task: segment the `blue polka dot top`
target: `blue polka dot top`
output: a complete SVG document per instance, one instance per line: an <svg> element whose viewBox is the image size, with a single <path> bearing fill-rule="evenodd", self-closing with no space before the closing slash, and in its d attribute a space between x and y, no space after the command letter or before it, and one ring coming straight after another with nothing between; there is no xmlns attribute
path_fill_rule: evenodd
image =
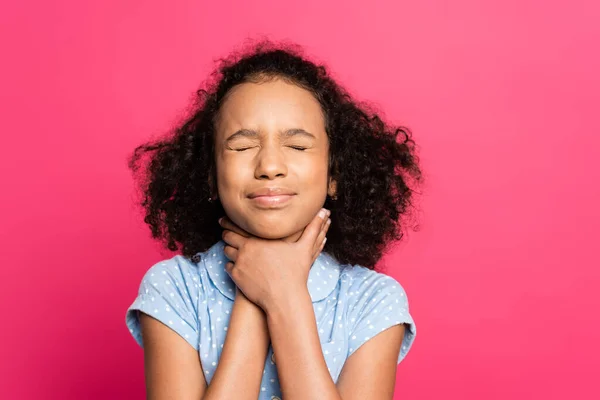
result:
<svg viewBox="0 0 600 400"><path fill-rule="evenodd" d="M198 253L194 260L178 255L153 265L145 274L141 282L138 295L126 312L126 324L137 343L143 347L138 312L143 312L162 322L186 340L199 354L206 382L210 383L219 361L225 339L236 292L234 283L224 268L228 261L223 251L225 243L220 241L205 252ZM403 288L394 278L358 265L341 265L331 256L323 251L310 269L307 285L313 304L323 355L332 378L336 383L347 358L363 344L380 332L397 324L406 324L405 334L397 362L401 363L415 340L416 326L410 314L407 297ZM281 394L273 350L271 346L265 363L259 399L277 400Z"/></svg>

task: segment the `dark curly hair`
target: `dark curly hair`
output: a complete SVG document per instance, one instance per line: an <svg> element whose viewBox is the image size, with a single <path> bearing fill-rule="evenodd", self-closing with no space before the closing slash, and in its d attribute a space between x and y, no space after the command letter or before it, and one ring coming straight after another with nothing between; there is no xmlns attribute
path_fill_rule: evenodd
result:
<svg viewBox="0 0 600 400"><path fill-rule="evenodd" d="M324 66L309 60L298 46L277 44L266 40L219 60L216 70L197 92L189 114L167 136L138 146L129 159L129 167L138 179L142 196L140 202L145 212L144 221L150 226L153 238L162 239L169 250L175 251L181 249L182 255L193 259L221 239L222 230L217 219L226 214L219 201L208 201L216 189L214 149L214 122L225 97L234 86L247 82L257 82L273 79L282 79L310 91L320 103L325 115L326 131L330 144L329 174L337 183L337 199L327 198L324 207L331 210L331 223L325 250L343 264L358 264L372 270L391 242L402 239L402 222L414 206L414 188L409 187L409 182L418 183L423 179L409 128L388 125L366 105L355 102L347 91L332 79ZM149 157L147 163L142 162L146 153Z"/></svg>

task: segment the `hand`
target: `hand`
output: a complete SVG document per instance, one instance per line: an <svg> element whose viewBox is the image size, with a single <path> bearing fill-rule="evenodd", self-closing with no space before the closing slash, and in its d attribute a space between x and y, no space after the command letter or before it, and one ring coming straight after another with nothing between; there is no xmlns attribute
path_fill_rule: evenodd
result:
<svg viewBox="0 0 600 400"><path fill-rule="evenodd" d="M297 293L307 292L307 282L310 269L324 247L326 240L326 233L330 226L329 211L323 209L313 219L296 242L288 242L281 239L269 240L256 237L241 229L225 216L219 222L224 229L222 238L225 242L224 254L232 261L226 264L226 270L236 285L248 299L267 311L272 304L276 304L281 300Z"/></svg>

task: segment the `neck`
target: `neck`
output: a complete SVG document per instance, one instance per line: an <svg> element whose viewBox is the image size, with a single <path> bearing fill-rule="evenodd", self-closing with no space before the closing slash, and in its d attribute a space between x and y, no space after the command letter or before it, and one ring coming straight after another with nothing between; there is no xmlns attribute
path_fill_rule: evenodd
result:
<svg viewBox="0 0 600 400"><path fill-rule="evenodd" d="M281 239L284 241L289 242L296 242L302 235L304 231L304 228L303 230Z"/></svg>

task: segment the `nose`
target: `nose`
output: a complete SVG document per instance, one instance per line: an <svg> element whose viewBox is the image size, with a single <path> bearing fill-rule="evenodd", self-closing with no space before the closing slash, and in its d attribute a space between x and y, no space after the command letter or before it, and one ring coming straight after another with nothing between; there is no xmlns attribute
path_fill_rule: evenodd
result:
<svg viewBox="0 0 600 400"><path fill-rule="evenodd" d="M278 146L270 145L265 145L260 150L257 156L257 162L255 170L255 179L267 179L271 180L280 177L285 177L287 174L287 164L284 155Z"/></svg>

